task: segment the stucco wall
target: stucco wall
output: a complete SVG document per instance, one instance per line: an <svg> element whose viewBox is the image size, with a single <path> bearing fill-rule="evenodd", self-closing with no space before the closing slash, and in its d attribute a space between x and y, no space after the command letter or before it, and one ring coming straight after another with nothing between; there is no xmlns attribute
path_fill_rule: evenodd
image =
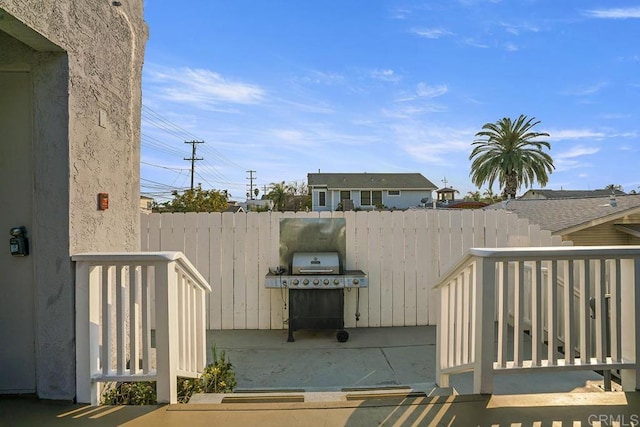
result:
<svg viewBox="0 0 640 427"><path fill-rule="evenodd" d="M139 249L139 176L140 140L141 72L147 29L143 21L142 1L122 2L122 6L114 6L108 0L46 0L37 2L21 0L0 0L0 68L26 69L32 73L34 97L34 222L32 255L35 261L36 305L37 390L41 398L72 399L75 394L74 297L74 272L69 255L87 251L127 251ZM109 192L109 210L97 210L97 193ZM51 44L41 43L40 37Z"/></svg>

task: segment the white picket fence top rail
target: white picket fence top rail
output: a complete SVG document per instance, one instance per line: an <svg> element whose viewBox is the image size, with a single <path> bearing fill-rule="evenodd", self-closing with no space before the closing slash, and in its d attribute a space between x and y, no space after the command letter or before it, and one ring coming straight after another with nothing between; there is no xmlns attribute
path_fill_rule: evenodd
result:
<svg viewBox="0 0 640 427"><path fill-rule="evenodd" d="M111 253L85 253L71 256L76 263L76 376L77 398L79 402L98 404L101 391L100 384L109 381L156 381L158 402L177 403L177 377L198 377L206 363L206 296L211 290L210 285L181 252L147 252L127 253L115 252ZM152 342L152 331L155 331L155 347Z"/></svg>
<svg viewBox="0 0 640 427"><path fill-rule="evenodd" d="M471 248L463 258L444 274L435 289L439 291L441 304L438 327L436 376L439 386L448 386L450 375L468 371L474 371L474 393L492 393L494 374L514 373L529 370L620 370L624 390L640 390L640 293L640 246L609 246L604 247ZM525 350L525 335L530 335L531 343L530 355ZM513 351L508 351L508 343L513 340Z"/></svg>

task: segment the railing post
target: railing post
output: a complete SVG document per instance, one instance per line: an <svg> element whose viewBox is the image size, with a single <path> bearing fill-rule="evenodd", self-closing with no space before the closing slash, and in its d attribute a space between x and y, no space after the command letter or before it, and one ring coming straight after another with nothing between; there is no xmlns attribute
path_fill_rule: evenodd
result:
<svg viewBox="0 0 640 427"><path fill-rule="evenodd" d="M99 276L97 267L92 267L88 261L77 262L76 269L76 278L75 305L76 315L75 319L76 339L76 398L79 403L89 403L95 406L99 401L99 388L97 383L92 380L92 374L98 371L99 347L99 325L100 321L99 300Z"/></svg>
<svg viewBox="0 0 640 427"><path fill-rule="evenodd" d="M626 361L633 360L635 364L635 369L624 369L620 371L623 390L628 391L640 390L640 327L637 325L640 320L640 258L635 258L630 260L622 260L620 269L621 279L621 330L622 358Z"/></svg>
<svg viewBox="0 0 640 427"><path fill-rule="evenodd" d="M475 313L476 328L475 333L475 350L474 361L476 368L474 369L473 392L477 394L491 394L493 390L493 374L495 330L494 322L495 316L495 295L496 263L495 259L482 257L476 261L475 282L477 295Z"/></svg>
<svg viewBox="0 0 640 427"><path fill-rule="evenodd" d="M449 304L448 293L450 284L440 288L438 291L440 298L438 318L438 323L436 329L436 382L439 387L449 387L449 374L442 374L442 364L446 363L448 368L448 341L450 338L449 334L451 333L448 323Z"/></svg>
<svg viewBox="0 0 640 427"><path fill-rule="evenodd" d="M156 350L157 372L157 397L158 403L177 403L177 379L178 347L177 343L178 331L178 323L177 302L178 298L177 285L176 262L172 261L165 264L161 263L155 264L156 292Z"/></svg>

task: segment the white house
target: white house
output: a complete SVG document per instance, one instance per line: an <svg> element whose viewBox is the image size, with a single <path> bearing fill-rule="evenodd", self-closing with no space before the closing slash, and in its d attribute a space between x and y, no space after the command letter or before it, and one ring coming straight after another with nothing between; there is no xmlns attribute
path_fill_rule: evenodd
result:
<svg viewBox="0 0 640 427"><path fill-rule="evenodd" d="M312 211L333 211L342 207L346 209L353 208L366 210L381 207L393 209L405 209L431 203L432 199L432 192L438 188L420 173L309 173L308 178L308 186L312 196Z"/></svg>

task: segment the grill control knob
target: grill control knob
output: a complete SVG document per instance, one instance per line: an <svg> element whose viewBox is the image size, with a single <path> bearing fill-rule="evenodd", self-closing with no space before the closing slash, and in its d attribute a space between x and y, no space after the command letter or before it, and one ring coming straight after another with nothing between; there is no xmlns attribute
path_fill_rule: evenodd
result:
<svg viewBox="0 0 640 427"><path fill-rule="evenodd" d="M295 287L296 286L299 284L299 280L297 279L293 279L292 283Z"/></svg>
<svg viewBox="0 0 640 427"><path fill-rule="evenodd" d="M313 279L313 283L314 285L318 285L319 284L319 280L317 279Z"/></svg>
<svg viewBox="0 0 640 427"><path fill-rule="evenodd" d="M325 279L324 278L323 283L325 286L329 284L329 279Z"/></svg>
<svg viewBox="0 0 640 427"><path fill-rule="evenodd" d="M354 285L358 285L359 284L359 280L357 279L353 279L352 282Z"/></svg>
<svg viewBox="0 0 640 427"><path fill-rule="evenodd" d="M304 285L308 285L309 281L308 279L304 279L303 282Z"/></svg>

